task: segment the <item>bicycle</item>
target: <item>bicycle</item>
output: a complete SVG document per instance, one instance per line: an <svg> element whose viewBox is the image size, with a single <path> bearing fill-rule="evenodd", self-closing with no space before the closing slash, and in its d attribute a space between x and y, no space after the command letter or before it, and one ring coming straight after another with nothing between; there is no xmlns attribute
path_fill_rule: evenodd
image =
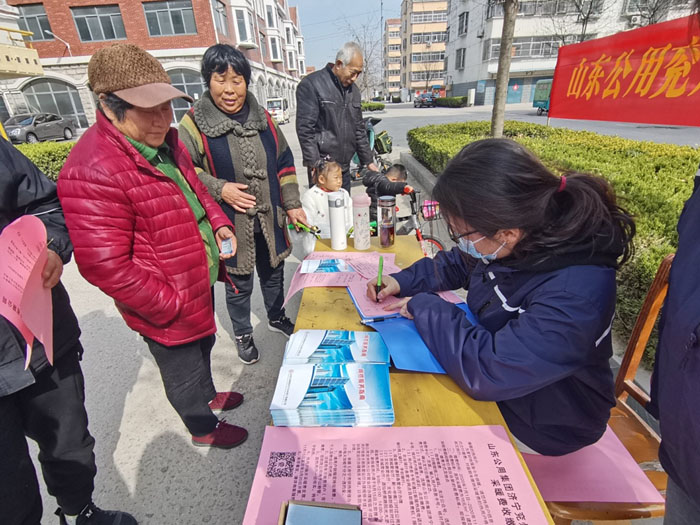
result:
<svg viewBox="0 0 700 525"><path fill-rule="evenodd" d="M440 218L439 205L436 201L420 201L420 190L415 190L409 194L410 200L411 214L407 216L397 217L397 223L406 222L397 229L396 235L407 235L414 231L424 256L433 258L440 251L444 250L444 246L439 239L431 235L423 235L423 228L426 223L434 221ZM432 224L429 231L432 233Z"/></svg>

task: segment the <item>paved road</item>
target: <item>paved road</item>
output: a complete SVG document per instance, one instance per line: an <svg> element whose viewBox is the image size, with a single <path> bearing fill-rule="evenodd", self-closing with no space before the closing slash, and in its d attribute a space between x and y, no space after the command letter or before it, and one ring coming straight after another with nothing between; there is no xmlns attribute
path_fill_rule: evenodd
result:
<svg viewBox="0 0 700 525"><path fill-rule="evenodd" d="M69 291L83 331L82 341L85 348L83 367L86 378L86 403L90 419L90 429L96 439L97 473L95 502L104 508L116 508L132 512L142 524L164 525L179 524L240 524L243 517L265 426L270 421L269 406L286 340L282 335L269 332L266 327L264 308L258 286L253 296L254 337L261 351L261 360L253 366L245 366L238 361L232 338L232 327L225 308L223 286L217 283L215 308L219 333L212 357L213 376L219 390L233 389L246 395L244 405L226 414L227 421L246 427L250 433L248 441L239 447L228 451L195 448L190 444L189 435L165 397L159 373L145 344L138 335L127 328L110 299L82 279L72 262L65 269L63 281ZM405 146L405 129L421 124L464 119L465 114L475 118L488 118L488 109L449 110L440 108L415 110L405 105L398 105L381 114L400 148ZM293 125L284 125L283 130L293 149L302 183L306 178ZM56 523L55 502L42 487L45 502L44 523ZM288 281L300 260L294 256L287 259L285 274ZM297 295L286 308L291 319L296 318L299 302ZM511 111L517 116L528 111L515 108ZM361 186L355 186L352 193L363 191Z"/></svg>
<svg viewBox="0 0 700 525"><path fill-rule="evenodd" d="M387 104L385 112L375 114L383 121L377 126L378 130L386 129L393 138L394 146L400 149L408 147L406 139L406 132L415 127L431 124L437 124L479 120L491 120L492 106L478 106L467 108L415 108L410 104ZM673 126L659 126L612 122L551 119L550 124L556 127L565 127L577 130L586 130L608 135L616 135L631 139L685 145L698 146L700 142L700 128ZM547 123L547 116L537 116L536 111L530 104L513 104L506 107L506 119L543 124Z"/></svg>

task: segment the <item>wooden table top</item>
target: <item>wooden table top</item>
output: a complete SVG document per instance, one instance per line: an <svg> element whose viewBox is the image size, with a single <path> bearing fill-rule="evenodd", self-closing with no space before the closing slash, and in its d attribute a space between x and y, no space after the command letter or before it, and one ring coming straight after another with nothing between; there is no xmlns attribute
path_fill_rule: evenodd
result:
<svg viewBox="0 0 700 525"><path fill-rule="evenodd" d="M507 426L495 402L485 402L472 399L448 375L410 372L398 370L392 367L390 371L392 397L395 415L395 426L461 426L496 425ZM344 287L312 287L304 289L294 330L311 329L371 331L369 327L362 325L356 309ZM394 246L390 249L381 248L377 237L372 237L370 250L382 253L395 253L395 263L401 268L407 267L423 255L414 236L396 236ZM516 451L546 516L551 520L545 504L520 454ZM330 246L330 239L317 240L316 251L333 251ZM350 240L347 251L355 251Z"/></svg>

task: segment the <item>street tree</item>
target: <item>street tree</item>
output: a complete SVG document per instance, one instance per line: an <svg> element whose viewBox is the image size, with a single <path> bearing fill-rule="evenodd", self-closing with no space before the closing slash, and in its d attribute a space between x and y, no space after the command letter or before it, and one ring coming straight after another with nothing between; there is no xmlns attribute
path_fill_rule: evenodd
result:
<svg viewBox="0 0 700 525"><path fill-rule="evenodd" d="M549 12L553 34L564 45L581 42L591 37L591 24L596 22L596 29L601 30L601 20L605 21L605 15L616 3L606 3L602 0L560 0L552 3L552 8ZM612 20L613 16L608 18Z"/></svg>
<svg viewBox="0 0 700 525"><path fill-rule="evenodd" d="M503 134L505 111L511 61L511 53L515 24L518 11L518 0L489 0L494 4L503 4L503 27L501 36L495 95L491 123L491 136L495 138L500 138Z"/></svg>
<svg viewBox="0 0 700 525"><path fill-rule="evenodd" d="M349 37L359 45L363 52L364 64L362 75L357 80L356 84L360 90L364 99L368 100L372 98L375 90L379 88L382 84L382 53L381 30L377 30L377 23L368 22L358 25L352 23L345 17L340 24L341 28L349 35Z"/></svg>

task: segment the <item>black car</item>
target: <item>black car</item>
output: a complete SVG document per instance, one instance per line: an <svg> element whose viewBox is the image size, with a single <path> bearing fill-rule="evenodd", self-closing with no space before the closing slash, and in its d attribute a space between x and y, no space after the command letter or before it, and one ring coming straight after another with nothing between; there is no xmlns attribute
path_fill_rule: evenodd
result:
<svg viewBox="0 0 700 525"><path fill-rule="evenodd" d="M35 143L41 141L53 139L62 139L69 140L73 138L75 134L76 124L70 117L63 117L49 113L35 113L31 114L22 114L13 116L4 123L5 130L8 136L13 143Z"/></svg>
<svg viewBox="0 0 700 525"><path fill-rule="evenodd" d="M436 103L435 98L432 93L422 93L414 98L414 107L435 107Z"/></svg>

